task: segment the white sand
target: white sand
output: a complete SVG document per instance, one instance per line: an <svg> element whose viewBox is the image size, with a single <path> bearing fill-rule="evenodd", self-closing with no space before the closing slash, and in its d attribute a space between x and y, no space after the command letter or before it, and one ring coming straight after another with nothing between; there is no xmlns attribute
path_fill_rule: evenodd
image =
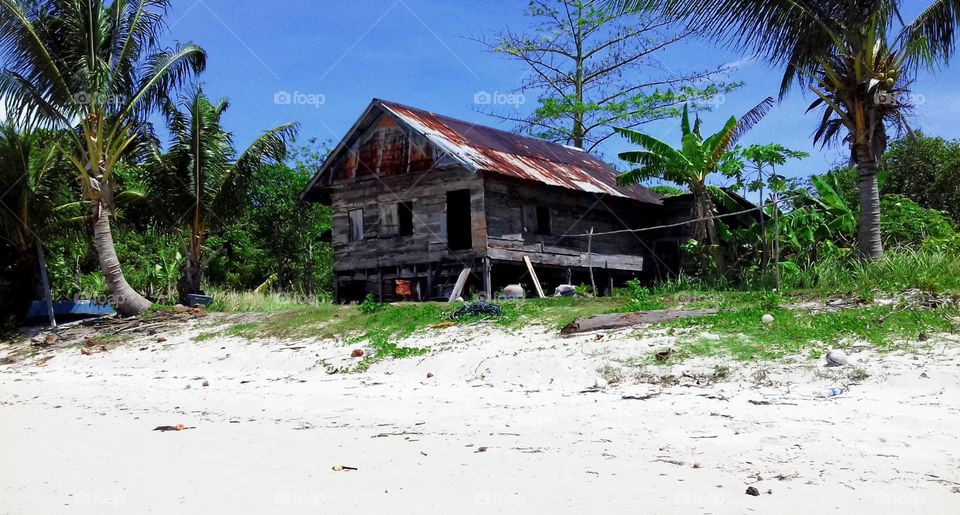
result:
<svg viewBox="0 0 960 515"><path fill-rule="evenodd" d="M0 514L113 513L603 513L960 513L960 346L939 343L914 353L855 353L852 366L829 370L806 358L746 366L734 364L731 378L715 385L695 386L696 379L713 372L714 361L693 360L671 370L650 366L638 375L675 373L682 384L666 387L638 382L637 368L616 364L669 344L669 338L639 340L628 333L561 339L540 329L512 335L472 327L432 331L405 342L435 348L429 356L375 364L367 374L328 375L321 358L335 366L350 362L350 348L333 342L275 342L217 339L194 343L195 327L158 344L152 337L87 357L76 348L49 351L0 369ZM844 384L853 368L863 368L873 376L835 399L816 398L817 390ZM608 363L621 368L624 382L595 393L582 393ZM182 424L197 428L181 432L153 432L154 426ZM659 394L647 400L622 400L623 395ZM357 467L358 471L332 471L335 464ZM749 485L763 492L758 498L744 494ZM53 354L55 358L37 367L37 358Z"/></svg>

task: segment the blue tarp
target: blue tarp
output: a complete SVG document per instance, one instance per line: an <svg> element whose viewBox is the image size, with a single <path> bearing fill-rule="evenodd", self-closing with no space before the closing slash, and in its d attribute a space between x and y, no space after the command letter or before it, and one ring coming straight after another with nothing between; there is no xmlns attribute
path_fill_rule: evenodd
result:
<svg viewBox="0 0 960 515"><path fill-rule="evenodd" d="M115 314L115 311L111 305L98 303L94 301L81 301L63 300L53 302L54 313L56 317L71 317L80 318L101 316ZM48 317L46 301L34 301L29 310L27 316L28 319L44 319Z"/></svg>

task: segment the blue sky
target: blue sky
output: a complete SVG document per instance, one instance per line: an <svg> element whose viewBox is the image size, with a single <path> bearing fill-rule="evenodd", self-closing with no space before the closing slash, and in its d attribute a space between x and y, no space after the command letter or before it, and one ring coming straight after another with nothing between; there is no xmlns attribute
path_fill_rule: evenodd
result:
<svg viewBox="0 0 960 515"><path fill-rule="evenodd" d="M517 89L527 70L519 64L488 52L474 39L504 28L523 28L531 21L523 15L525 0L487 0L483 2L424 0L369 0L339 1L277 0L270 2L226 0L174 0L169 19L171 41L194 41L209 51L208 67L201 79L210 97L228 97L232 103L224 124L236 134L237 143L245 145L263 130L286 121L301 122L301 136L339 141L374 96L463 119L506 129L513 128L478 111L473 98L478 92L509 93ZM663 54L661 60L673 69L696 70L732 63L740 63L729 79L745 81L747 86L725 97L717 111L703 114L706 131L717 130L728 116L742 114L767 96L777 96L781 74L763 63L749 61L710 42L696 39ZM797 88L742 143L778 143L811 153L811 158L790 165L785 171L790 177L818 173L847 158L843 148L818 149L810 141L817 115L803 114L812 97ZM930 135L960 139L960 110L958 62L935 73L922 73L913 90L921 101L912 125ZM644 132L678 144L679 130L673 121L647 125ZM283 92L299 94L300 105L275 103L275 95ZM915 16L925 2L905 1L905 17ZM602 149L609 156L629 147L620 141L612 141ZM533 94L518 109L529 112L536 104Z"/></svg>

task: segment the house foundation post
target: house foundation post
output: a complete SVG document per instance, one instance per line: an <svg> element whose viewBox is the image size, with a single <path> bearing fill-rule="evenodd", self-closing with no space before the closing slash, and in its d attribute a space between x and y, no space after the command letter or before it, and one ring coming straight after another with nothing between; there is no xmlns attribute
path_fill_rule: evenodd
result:
<svg viewBox="0 0 960 515"><path fill-rule="evenodd" d="M490 258L486 257L483 260L483 273L484 289L486 296L487 300L493 300L492 275L492 264Z"/></svg>

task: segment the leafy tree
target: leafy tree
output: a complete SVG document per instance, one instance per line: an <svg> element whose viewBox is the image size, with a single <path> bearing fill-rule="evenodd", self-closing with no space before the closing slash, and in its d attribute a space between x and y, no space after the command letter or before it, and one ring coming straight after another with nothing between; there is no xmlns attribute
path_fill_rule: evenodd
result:
<svg viewBox="0 0 960 515"><path fill-rule="evenodd" d="M720 131L706 138L701 135L701 121L698 115L692 125L690 121L688 106L684 106L681 121L681 148L677 149L651 136L630 129L618 128L617 132L633 143L640 146L641 150L625 152L618 155L621 159L639 166L618 176L618 181L624 185L634 184L650 179L659 179L676 184L690 191L694 197L694 207L693 218L701 221L696 225L695 238L718 245L719 238L716 232L716 225L711 217L716 215L713 196L724 196L722 190L709 188L707 182L711 174L722 173L728 176L738 174L743 165L731 149L739 139L764 117L774 103L773 98L767 98L741 118L731 117Z"/></svg>
<svg viewBox="0 0 960 515"><path fill-rule="evenodd" d="M532 0L526 12L535 22L530 32L501 31L487 46L495 52L508 56L524 64L532 72L522 85L522 90L539 93L539 107L528 117L489 112L494 116L517 123L521 130L550 141L567 143L591 151L614 134L610 127L635 128L649 122L678 116L681 103L696 102L703 109L712 100L739 87L740 83L709 83L721 70L674 73L665 73L658 56L663 50L689 39L691 30L673 30L670 18L652 12L612 14L601 0Z"/></svg>
<svg viewBox="0 0 960 515"><path fill-rule="evenodd" d="M244 203L242 213L226 225L213 230L206 241L211 253L206 265L207 280L222 287L233 289L267 288L310 296L329 295L332 285L332 252L329 243L330 215L327 206L299 201L299 196L329 151L329 145L310 139L303 143L292 142L289 146L287 162L258 168L250 181L252 185L249 202Z"/></svg>
<svg viewBox="0 0 960 515"><path fill-rule="evenodd" d="M879 188L876 175L878 164L886 150L889 128L903 128L910 109L909 88L920 67L934 67L938 61L947 61L954 50L956 30L960 24L960 7L955 0L934 0L913 22L905 23L900 13L901 0L663 0L665 12L689 21L688 28L704 31L730 42L734 47L756 53L776 65L785 67L781 88L781 99L795 81L811 90L817 98L809 108L823 111L814 139L825 144L841 140L850 147L852 161L857 165L861 211L858 233L859 251L864 257L879 258L882 254ZM648 0L617 0L618 9L647 8Z"/></svg>
<svg viewBox="0 0 960 515"><path fill-rule="evenodd" d="M955 223L960 223L960 142L928 137L919 134L914 138L904 138L893 143L884 160L883 170L886 176L886 181L882 188L884 194L896 194L901 195L924 207L948 212Z"/></svg>
<svg viewBox="0 0 960 515"><path fill-rule="evenodd" d="M25 121L63 130L69 139L61 147L79 174L84 200L89 202L93 223L94 243L104 278L112 293L119 312L124 315L135 315L148 309L151 303L131 287L124 276L115 250L110 220L114 208L115 168L119 162L138 159L152 139L148 118L183 81L204 68L206 57L203 50L190 43L171 49L159 49L159 39L165 28L163 19L169 0L9 0L0 0L0 53L6 66L0 71L0 96L7 101L7 113L19 113Z"/></svg>
<svg viewBox="0 0 960 515"><path fill-rule="evenodd" d="M76 197L67 180L68 164L64 162L55 146L58 135L52 132L20 128L12 121L8 121L0 126L0 239L8 246L11 265L9 272L11 291L0 296L14 300L7 308L22 314L29 302L42 296L40 275L47 273L43 250L44 241L50 237L70 235L74 225L70 223L71 207L68 203Z"/></svg>
<svg viewBox="0 0 960 515"><path fill-rule="evenodd" d="M175 225L188 224L190 228L190 241L178 290L181 301L185 303L187 294L201 293L202 254L204 241L211 224L222 223L237 215L250 200L250 181L259 169L270 163L283 162L287 149L286 140L295 136L297 124L284 124L266 131L245 150L237 155L231 133L224 130L220 120L229 105L225 99L212 104L204 93L202 87L197 87L189 94L181 99L182 111L170 103L164 109L172 141L167 153L155 159L153 171L150 175L151 190L166 212L172 216Z"/></svg>
<svg viewBox="0 0 960 515"><path fill-rule="evenodd" d="M774 227L778 230L778 219L780 212L779 195L785 192L787 185L786 178L777 173L777 166L783 166L790 159L801 159L809 157L808 153L791 150L779 144L769 144L767 145L753 145L743 150L741 155L755 175L748 178L743 177L746 188L750 191L759 193L761 205L766 204L765 189L770 190L772 194L772 205L768 212L773 217ZM766 216L760 216L760 222L762 251L761 256L761 265L764 269L768 261L768 243L766 231ZM779 263L779 232L774 236L772 252L775 263L776 286L780 288Z"/></svg>

